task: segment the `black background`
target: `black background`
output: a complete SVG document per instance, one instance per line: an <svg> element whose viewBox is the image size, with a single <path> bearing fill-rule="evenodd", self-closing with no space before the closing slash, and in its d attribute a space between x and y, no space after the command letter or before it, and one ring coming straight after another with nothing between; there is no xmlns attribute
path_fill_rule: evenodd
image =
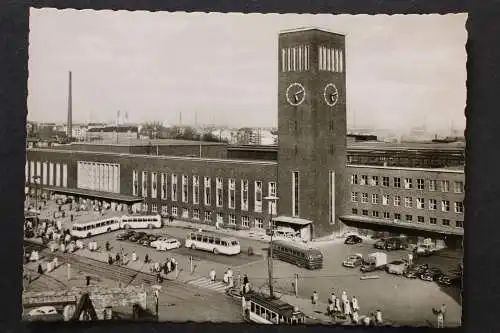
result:
<svg viewBox="0 0 500 333"><path fill-rule="evenodd" d="M221 333L239 331L258 332L263 330L284 331L346 331L342 328L322 327L269 327L241 325L192 324L147 324L125 323L111 325L102 323L65 325L61 324L32 324L20 323L22 280L22 232L24 188L25 142L26 134L28 59L29 7L43 7L89 9L112 9L166 11L289 13L379 14L468 13L467 105L466 109L467 125L466 135L467 143L466 169L465 270L463 298L463 328L453 331L482 332L500 332L500 312L496 311L500 292L499 265L500 221L497 209L500 205L499 141L500 127L500 88L499 83L500 47L500 2L480 0L460 1L431 0L425 1L363 1L359 0L331 1L294 0L276 1L227 0L211 1L206 0L188 1L107 0L85 1L19 1L14 0L0 4L0 240L0 300L0 331L5 332L34 331L49 331L102 332L106 330L124 333L135 331L152 332L169 330L175 332L193 332L200 331ZM391 329L368 329L357 328L348 330L354 332L373 331L387 331ZM425 332L432 329L405 329Z"/></svg>

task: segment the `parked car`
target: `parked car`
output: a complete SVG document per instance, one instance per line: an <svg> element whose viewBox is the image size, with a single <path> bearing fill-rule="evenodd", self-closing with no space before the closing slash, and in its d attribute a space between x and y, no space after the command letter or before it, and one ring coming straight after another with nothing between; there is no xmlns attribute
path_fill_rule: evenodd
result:
<svg viewBox="0 0 500 333"><path fill-rule="evenodd" d="M392 238L386 239L385 245L385 249L388 250L397 250L404 249L408 248L408 243L406 239L405 238L395 237L396 238Z"/></svg>
<svg viewBox="0 0 500 333"><path fill-rule="evenodd" d="M131 236L127 239L132 242L136 242L143 238L146 234L145 232L139 232L135 233Z"/></svg>
<svg viewBox="0 0 500 333"><path fill-rule="evenodd" d="M427 264L422 264L418 265L414 265L410 266L404 274L405 277L411 279L415 279L417 278L429 268Z"/></svg>
<svg viewBox="0 0 500 333"><path fill-rule="evenodd" d="M437 280L438 284L442 285L443 286L448 286L461 287L462 285L462 277L460 276L455 276L444 274L440 276L439 276Z"/></svg>
<svg viewBox="0 0 500 333"><path fill-rule="evenodd" d="M53 315L57 315L58 313L55 307L53 306L42 306L29 311L28 315L33 317L34 316L42 316Z"/></svg>
<svg viewBox="0 0 500 333"><path fill-rule="evenodd" d="M402 260L396 260L391 262L386 265L386 270L389 274L402 275L407 271L408 265L406 261Z"/></svg>
<svg viewBox="0 0 500 333"><path fill-rule="evenodd" d="M439 268L433 267L430 268L425 271L425 272L420 275L420 279L425 281L429 281L431 282L433 281L437 281L443 274L442 272Z"/></svg>
<svg viewBox="0 0 500 333"><path fill-rule="evenodd" d="M165 251L181 247L181 243L177 239L171 238L161 238L157 240L152 242L151 241L151 246L155 248L159 251Z"/></svg>
<svg viewBox="0 0 500 333"><path fill-rule="evenodd" d="M377 241L374 244L374 248L379 249L385 249L386 241L386 239L381 239Z"/></svg>
<svg viewBox="0 0 500 333"><path fill-rule="evenodd" d="M414 253L418 256L429 256L435 253L437 249L436 248L434 244L420 244L414 249Z"/></svg>
<svg viewBox="0 0 500 333"><path fill-rule="evenodd" d="M350 255L344 260L342 264L344 267L353 268L359 266L363 264L363 258L362 254L357 253L357 254Z"/></svg>
<svg viewBox="0 0 500 333"><path fill-rule="evenodd" d="M349 245L362 243L363 239L360 237L356 235L350 235L345 239L344 244L348 244Z"/></svg>
<svg viewBox="0 0 500 333"><path fill-rule="evenodd" d="M131 236L135 234L135 232L133 231L124 231L126 232L122 232L118 234L117 233L116 240L122 241L125 240L128 240Z"/></svg>

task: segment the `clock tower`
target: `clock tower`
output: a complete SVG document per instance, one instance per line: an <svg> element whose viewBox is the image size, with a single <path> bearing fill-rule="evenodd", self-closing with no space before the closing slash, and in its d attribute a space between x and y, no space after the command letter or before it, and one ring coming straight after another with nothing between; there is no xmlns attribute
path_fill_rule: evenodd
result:
<svg viewBox="0 0 500 333"><path fill-rule="evenodd" d="M279 36L278 132L279 136L278 171L278 215L293 218L311 220L313 238L341 231L342 226L339 217L345 209L345 201L347 197L346 156L346 89L345 36L318 29L302 29L282 32Z"/></svg>

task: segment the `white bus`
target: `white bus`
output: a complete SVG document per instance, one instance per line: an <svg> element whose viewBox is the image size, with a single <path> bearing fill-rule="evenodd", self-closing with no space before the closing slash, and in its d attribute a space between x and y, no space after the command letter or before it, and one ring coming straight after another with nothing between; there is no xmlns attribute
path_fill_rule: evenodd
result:
<svg viewBox="0 0 500 333"><path fill-rule="evenodd" d="M216 254L235 255L240 253L241 251L240 245L238 240L234 238L226 237L217 234L213 234L202 232L192 232L187 235L185 242L186 248L197 249L212 252Z"/></svg>
<svg viewBox="0 0 500 333"><path fill-rule="evenodd" d="M70 232L71 235L80 238L87 238L96 235L117 230L121 228L121 219L118 217L111 217L103 220L87 222L78 223L74 223Z"/></svg>
<svg viewBox="0 0 500 333"><path fill-rule="evenodd" d="M129 215L121 217L121 228L126 229L143 229L147 228L151 229L156 228L162 228L162 220L160 215L151 215L147 216L137 215Z"/></svg>

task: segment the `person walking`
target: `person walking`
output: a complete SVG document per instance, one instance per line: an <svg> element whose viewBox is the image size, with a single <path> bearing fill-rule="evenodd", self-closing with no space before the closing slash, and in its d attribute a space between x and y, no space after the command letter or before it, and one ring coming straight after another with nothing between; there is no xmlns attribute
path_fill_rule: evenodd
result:
<svg viewBox="0 0 500 333"><path fill-rule="evenodd" d="M133 251L131 258L133 262L137 261L137 255L135 251Z"/></svg>
<svg viewBox="0 0 500 333"><path fill-rule="evenodd" d="M379 325L381 325L383 322L382 314L380 309L377 309L375 315L376 324Z"/></svg>
<svg viewBox="0 0 500 333"><path fill-rule="evenodd" d="M345 303L347 300L348 302L348 297L345 290L344 292L343 290L341 297L342 302Z"/></svg>
<svg viewBox="0 0 500 333"><path fill-rule="evenodd" d="M338 298L336 298L335 301L335 310L337 313L341 313L342 311L341 304L341 300Z"/></svg>
<svg viewBox="0 0 500 333"><path fill-rule="evenodd" d="M437 314L437 328L444 328L444 316L442 312L440 311L438 311Z"/></svg>
<svg viewBox="0 0 500 333"><path fill-rule="evenodd" d="M313 306L315 306L318 302L319 296L317 292L318 291L314 291L312 295L312 298L311 298Z"/></svg>
<svg viewBox="0 0 500 333"><path fill-rule="evenodd" d="M359 323L359 316L358 311L353 311L352 316L352 320L353 324L358 325Z"/></svg>
<svg viewBox="0 0 500 333"><path fill-rule="evenodd" d="M356 297L354 295L351 300L352 308L353 311L355 312L360 310L358 301Z"/></svg>
<svg viewBox="0 0 500 333"><path fill-rule="evenodd" d="M439 311L442 313L443 319L443 323L446 318L446 316L447 306L444 304L442 304Z"/></svg>
<svg viewBox="0 0 500 333"><path fill-rule="evenodd" d="M332 291L329 301L331 302L329 303L335 304L335 301L336 297L334 293Z"/></svg>
<svg viewBox="0 0 500 333"><path fill-rule="evenodd" d="M145 264L149 263L149 257L147 253L145 256L144 262Z"/></svg>
<svg viewBox="0 0 500 333"><path fill-rule="evenodd" d="M212 269L209 274L210 278L210 280L213 284L216 280L216 271L213 269Z"/></svg>
<svg viewBox="0 0 500 333"><path fill-rule="evenodd" d="M351 306L349 301L345 301L344 304L344 313L346 317L349 317L352 313L352 311Z"/></svg>
<svg viewBox="0 0 500 333"><path fill-rule="evenodd" d="M106 241L105 246L106 251L108 252L110 249L110 245L109 241Z"/></svg>
<svg viewBox="0 0 500 333"><path fill-rule="evenodd" d="M410 267L413 263L413 255L410 251L410 253L408 253L408 264Z"/></svg>

